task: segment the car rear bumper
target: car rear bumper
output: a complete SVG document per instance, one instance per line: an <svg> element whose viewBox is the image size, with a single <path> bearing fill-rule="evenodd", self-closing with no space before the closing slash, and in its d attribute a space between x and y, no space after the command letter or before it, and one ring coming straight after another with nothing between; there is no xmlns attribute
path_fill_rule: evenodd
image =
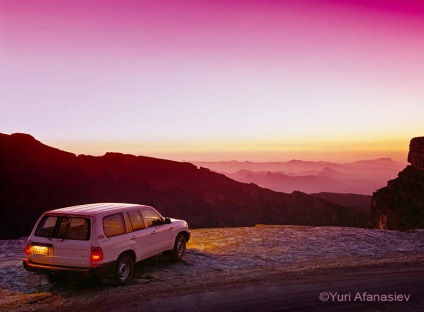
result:
<svg viewBox="0 0 424 312"><path fill-rule="evenodd" d="M116 261L110 262L93 267L88 268L80 267L59 266L42 264L32 262L29 258L23 259L23 264L24 268L28 271L33 272L40 274L68 275L80 275L88 277L92 277L110 274L113 273Z"/></svg>

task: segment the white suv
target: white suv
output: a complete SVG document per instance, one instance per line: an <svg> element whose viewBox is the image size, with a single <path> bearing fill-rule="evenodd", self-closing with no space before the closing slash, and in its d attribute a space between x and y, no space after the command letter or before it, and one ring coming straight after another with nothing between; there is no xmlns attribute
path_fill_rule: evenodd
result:
<svg viewBox="0 0 424 312"><path fill-rule="evenodd" d="M186 245L190 238L190 232L186 221L174 219L165 218L152 207L143 205L116 203L97 203L70 207L47 211L40 217L28 239L25 250L27 257L23 261L24 268L29 271L47 275L52 278L59 275L79 273L88 276L98 276L112 273L116 285L126 285L131 278L134 263L164 252L168 252L173 260L177 261L182 259L185 253Z"/></svg>

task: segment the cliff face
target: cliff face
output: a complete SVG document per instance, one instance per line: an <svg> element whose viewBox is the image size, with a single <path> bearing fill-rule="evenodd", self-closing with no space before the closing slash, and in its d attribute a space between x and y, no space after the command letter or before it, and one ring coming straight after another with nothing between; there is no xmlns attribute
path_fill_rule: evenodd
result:
<svg viewBox="0 0 424 312"><path fill-rule="evenodd" d="M416 137L418 138L413 138L410 143L410 147L408 155L408 162L410 162L413 167L420 170L424 170L424 137Z"/></svg>
<svg viewBox="0 0 424 312"><path fill-rule="evenodd" d="M0 239L28 235L40 214L47 210L73 205L97 202L125 202L147 204L155 207L166 216L186 219L192 227L217 227L250 226L260 223L273 224L333 225L365 227L369 214L353 208L339 205L301 193L286 194L264 189L252 184L240 183L204 168L199 168L191 164L139 156L111 153L98 157L68 153L45 145L26 134L0 135L0 219L2 223L0 230Z"/></svg>
<svg viewBox="0 0 424 312"><path fill-rule="evenodd" d="M370 226L374 228L394 230L405 230L417 228L424 228L424 136L411 139L410 148L408 156L408 160L411 164L398 174L397 178L389 181L387 186L379 190L373 194L371 205L371 209Z"/></svg>

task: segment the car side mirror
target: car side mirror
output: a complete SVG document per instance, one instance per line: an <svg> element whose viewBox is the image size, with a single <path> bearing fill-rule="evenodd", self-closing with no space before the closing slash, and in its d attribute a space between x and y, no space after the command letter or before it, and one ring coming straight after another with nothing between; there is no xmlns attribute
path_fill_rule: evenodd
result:
<svg viewBox="0 0 424 312"><path fill-rule="evenodd" d="M171 219L169 217L165 217L165 224L171 224Z"/></svg>

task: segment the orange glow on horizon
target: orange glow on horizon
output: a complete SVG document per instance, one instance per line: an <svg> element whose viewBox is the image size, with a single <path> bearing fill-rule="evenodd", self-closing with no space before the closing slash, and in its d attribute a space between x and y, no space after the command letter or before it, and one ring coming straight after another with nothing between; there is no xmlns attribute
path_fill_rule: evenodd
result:
<svg viewBox="0 0 424 312"><path fill-rule="evenodd" d="M118 142L89 142L85 141L73 142L69 141L53 142L49 145L77 154L85 154L99 156L103 155L107 152L116 152L182 161L227 161L231 160L264 162L271 161L287 161L293 159L317 161L348 162L352 161L388 157L400 162L406 162L410 138L397 138L395 139L353 139L305 142L305 140L297 142L293 140L278 141L254 140L250 141L244 140L235 141L225 140L186 141L182 142L177 141L147 142L129 142L124 141Z"/></svg>

